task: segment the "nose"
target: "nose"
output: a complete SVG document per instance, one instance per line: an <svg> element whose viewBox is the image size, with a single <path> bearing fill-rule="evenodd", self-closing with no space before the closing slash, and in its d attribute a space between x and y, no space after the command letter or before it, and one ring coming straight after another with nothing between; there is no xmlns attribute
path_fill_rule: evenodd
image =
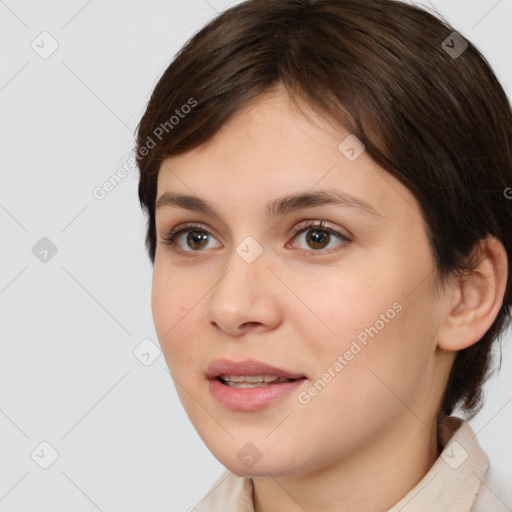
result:
<svg viewBox="0 0 512 512"><path fill-rule="evenodd" d="M206 320L211 326L233 336L239 336L247 332L263 331L272 330L278 326L282 318L280 306L284 301L279 299L279 293L283 292L276 277L268 267L269 262L264 253L249 264L233 250L233 254L223 271L214 285L208 298L205 312Z"/></svg>

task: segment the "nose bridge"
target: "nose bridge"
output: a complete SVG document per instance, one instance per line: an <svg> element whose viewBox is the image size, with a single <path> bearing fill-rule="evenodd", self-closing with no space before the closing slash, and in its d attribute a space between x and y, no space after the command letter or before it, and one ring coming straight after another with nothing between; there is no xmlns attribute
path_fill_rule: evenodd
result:
<svg viewBox="0 0 512 512"><path fill-rule="evenodd" d="M222 278L214 289L225 291L234 292L240 291L239 301L252 295L252 292L257 292L256 287L260 285L264 282L267 262L262 246L251 236L247 236L238 244L233 247L229 256L226 261L225 271Z"/></svg>
<svg viewBox="0 0 512 512"><path fill-rule="evenodd" d="M273 323L276 317L275 305L272 304L272 298L267 287L268 280L271 273L267 268L268 261L261 245L252 237L246 237L238 244L233 246L230 254L226 259L222 274L214 285L209 298L206 313L208 323L214 323L226 331L235 332L245 323L259 323L268 324Z"/></svg>

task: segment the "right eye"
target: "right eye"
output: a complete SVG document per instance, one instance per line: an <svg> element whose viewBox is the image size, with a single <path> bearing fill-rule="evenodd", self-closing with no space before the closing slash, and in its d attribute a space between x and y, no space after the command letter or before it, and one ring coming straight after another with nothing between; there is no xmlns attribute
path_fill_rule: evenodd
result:
<svg viewBox="0 0 512 512"><path fill-rule="evenodd" d="M163 243L172 246L176 252L200 252L210 248L209 245L210 239L216 239L210 232L202 226L197 224L181 224L175 228L167 235L163 239ZM182 243L184 239L185 249ZM186 233L188 235L183 238Z"/></svg>

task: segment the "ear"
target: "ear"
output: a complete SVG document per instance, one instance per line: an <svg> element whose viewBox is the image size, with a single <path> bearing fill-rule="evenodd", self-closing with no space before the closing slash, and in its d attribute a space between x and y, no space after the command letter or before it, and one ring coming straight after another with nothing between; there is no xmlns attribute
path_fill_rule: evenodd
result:
<svg viewBox="0 0 512 512"><path fill-rule="evenodd" d="M459 282L449 306L449 310L444 322L439 331L438 346L444 350L455 351L464 349L478 342L490 327L496 318L502 305L508 277L508 263L506 250L500 241L491 235L483 240L475 248L474 254L477 264L473 271L466 275Z"/></svg>

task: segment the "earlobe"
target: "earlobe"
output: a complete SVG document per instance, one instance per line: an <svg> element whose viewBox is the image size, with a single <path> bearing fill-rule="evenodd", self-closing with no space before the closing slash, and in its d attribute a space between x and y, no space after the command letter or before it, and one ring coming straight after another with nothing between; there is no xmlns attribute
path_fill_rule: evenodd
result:
<svg viewBox="0 0 512 512"><path fill-rule="evenodd" d="M459 288L454 295L454 299L440 329L438 340L438 346L444 350L455 351L464 349L474 344L481 339L497 317L502 304L508 277L508 264L506 251L502 243L493 236L489 236L477 246L475 257L478 263L473 270L464 276L459 282Z"/></svg>

